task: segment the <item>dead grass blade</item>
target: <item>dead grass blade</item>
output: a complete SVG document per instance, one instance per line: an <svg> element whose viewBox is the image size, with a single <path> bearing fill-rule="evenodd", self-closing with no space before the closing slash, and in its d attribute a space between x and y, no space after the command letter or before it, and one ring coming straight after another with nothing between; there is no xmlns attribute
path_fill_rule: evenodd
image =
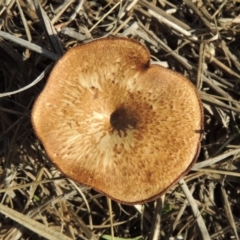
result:
<svg viewBox="0 0 240 240"><path fill-rule="evenodd" d="M197 163L193 166L192 170L200 170L202 168L210 166L219 162L226 159L227 157L238 154L240 153L240 149L236 149L231 151L230 151L222 154L218 156L201 162Z"/></svg>
<svg viewBox="0 0 240 240"><path fill-rule="evenodd" d="M57 55L61 56L63 53L63 49L60 41L57 35L57 33L55 29L52 24L47 15L37 0L34 0L34 4L36 9L36 12L45 32L46 36L51 44L52 48Z"/></svg>
<svg viewBox="0 0 240 240"><path fill-rule="evenodd" d="M0 203L0 212L6 216L10 218L20 224L38 234L41 236L46 238L50 240L60 240L58 239L65 240L70 240L72 239L63 234L58 232L53 229L38 222L33 219L10 208Z"/></svg>
<svg viewBox="0 0 240 240"><path fill-rule="evenodd" d="M16 94L17 94L26 90L34 86L39 82L48 74L50 69L52 68L52 64L51 64L49 65L48 65L44 71L34 80L33 81L33 82L26 86L21 88L21 89L15 91L3 93L0 93L0 98L10 96Z"/></svg>
<svg viewBox="0 0 240 240"><path fill-rule="evenodd" d="M201 233L202 239L207 240L211 240L210 236L206 227L203 219L200 212L199 211L194 199L188 187L183 179L182 178L179 182L182 189L183 190L186 197L187 198L190 205L192 209L194 217L195 217L200 231Z"/></svg>
<svg viewBox="0 0 240 240"><path fill-rule="evenodd" d="M238 240L239 240L238 230L237 229L233 215L231 207L229 202L228 197L225 190L223 186L221 186L222 197L223 199L225 212L231 227L232 227L233 232L235 236L235 239Z"/></svg>
<svg viewBox="0 0 240 240"><path fill-rule="evenodd" d="M11 41L20 45L26 48L43 55L44 56L49 58L55 61L57 61L58 60L60 56L49 51L35 44L29 42L23 39L17 37L5 32L1 31L0 32L0 37L2 37L4 39Z"/></svg>
<svg viewBox="0 0 240 240"><path fill-rule="evenodd" d="M153 223L152 226L150 233L149 239L152 240L156 240L161 239L160 232L161 234L161 218L162 210L164 206L164 194L162 197L156 200L156 205L154 211L154 215L152 223Z"/></svg>

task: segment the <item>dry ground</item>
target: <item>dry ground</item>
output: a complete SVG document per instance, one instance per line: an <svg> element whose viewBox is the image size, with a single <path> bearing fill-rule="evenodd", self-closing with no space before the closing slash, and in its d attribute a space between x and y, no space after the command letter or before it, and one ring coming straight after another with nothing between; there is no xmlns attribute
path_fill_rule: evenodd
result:
<svg viewBox="0 0 240 240"><path fill-rule="evenodd" d="M121 1L113 0L90 1L62 0L0 0L0 167L1 186L0 193L0 239L110 239L114 231L115 239L191 239L239 239L240 213L239 161L240 151L240 101L240 4L239 0L148 0L125 0ZM41 145L34 134L30 121L31 108L34 101L43 88L52 66L62 53L71 47L98 38L110 37L121 36L139 40L149 48L153 59L187 76L196 86L204 103L205 127L200 157L193 169L181 182L170 189L160 200L140 206L125 206L112 201L112 211L103 195L75 183L61 175L47 158Z"/></svg>

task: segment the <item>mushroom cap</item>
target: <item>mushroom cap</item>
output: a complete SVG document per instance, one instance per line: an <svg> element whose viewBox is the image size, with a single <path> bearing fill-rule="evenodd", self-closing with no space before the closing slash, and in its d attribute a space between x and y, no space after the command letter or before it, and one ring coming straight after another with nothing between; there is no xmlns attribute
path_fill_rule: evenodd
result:
<svg viewBox="0 0 240 240"><path fill-rule="evenodd" d="M58 61L52 71L44 89L34 104L32 115L32 121L35 132L44 146L49 157L62 172L70 178L85 185L90 186L117 201L128 204L143 203L154 199L162 194L182 176L187 173L198 156L200 147L201 133L203 126L203 118L202 105L196 90L192 83L182 75L158 65L150 65L150 54L146 47L136 41L122 38L97 40L72 48Z"/></svg>

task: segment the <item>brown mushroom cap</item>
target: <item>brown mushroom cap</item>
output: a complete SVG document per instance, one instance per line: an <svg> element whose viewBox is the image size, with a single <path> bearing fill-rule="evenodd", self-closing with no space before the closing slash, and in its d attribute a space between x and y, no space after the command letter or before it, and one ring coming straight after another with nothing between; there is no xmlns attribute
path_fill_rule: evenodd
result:
<svg viewBox="0 0 240 240"><path fill-rule="evenodd" d="M135 41L122 38L98 40L72 48L58 61L53 70L44 89L36 101L32 113L32 122L37 135L43 144L49 157L64 174L78 182L90 186L116 200L128 204L141 203L152 200L162 194L183 175L189 171L199 152L203 121L202 106L195 88L190 81L183 76L166 68L156 65L150 65L150 55L146 47Z"/></svg>

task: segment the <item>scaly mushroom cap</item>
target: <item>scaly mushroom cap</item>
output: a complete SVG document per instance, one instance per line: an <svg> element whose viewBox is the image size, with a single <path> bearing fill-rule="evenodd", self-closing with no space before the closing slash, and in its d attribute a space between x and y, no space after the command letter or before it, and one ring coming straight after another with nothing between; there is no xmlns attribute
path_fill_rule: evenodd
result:
<svg viewBox="0 0 240 240"><path fill-rule="evenodd" d="M184 174L188 171L199 153L202 124L203 126L202 106L195 88L190 81L181 75L158 65L150 65L150 55L147 49L136 41L120 38L98 40L72 48L58 61L53 70L44 89L36 101L32 113L32 122L37 135L43 144L49 157L64 174L78 182L90 186L116 200L128 204L141 203L152 200L162 194Z"/></svg>

